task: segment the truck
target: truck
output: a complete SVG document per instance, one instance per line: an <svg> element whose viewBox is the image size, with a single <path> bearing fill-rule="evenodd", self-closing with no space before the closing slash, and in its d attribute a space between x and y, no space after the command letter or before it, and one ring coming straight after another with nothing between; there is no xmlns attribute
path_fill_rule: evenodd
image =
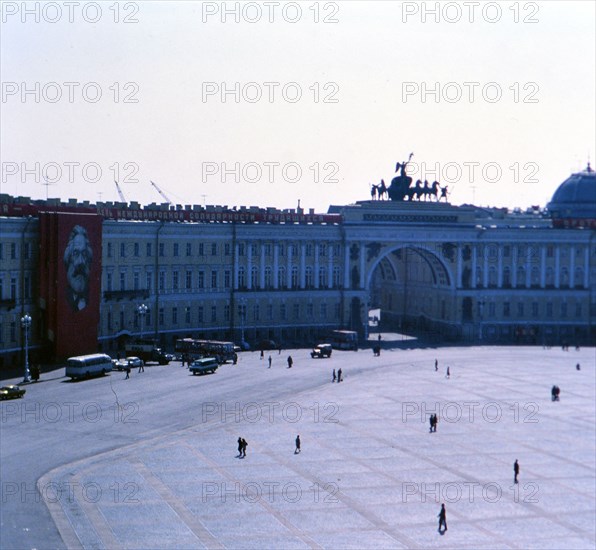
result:
<svg viewBox="0 0 596 550"><path fill-rule="evenodd" d="M126 355L134 356L138 357L146 363L151 362L156 362L162 365L168 365L172 357L166 353L152 341L137 340L135 341L126 343L125 348Z"/></svg>

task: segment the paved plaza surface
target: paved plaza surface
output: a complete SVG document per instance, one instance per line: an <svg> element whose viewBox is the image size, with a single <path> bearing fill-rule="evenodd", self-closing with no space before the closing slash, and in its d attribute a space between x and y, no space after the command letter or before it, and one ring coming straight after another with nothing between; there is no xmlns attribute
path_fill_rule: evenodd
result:
<svg viewBox="0 0 596 550"><path fill-rule="evenodd" d="M596 544L595 349L567 350L534 347L421 348L417 349L383 349L379 358L370 351L334 352L330 359L310 359L309 350L272 351L272 367L255 352L242 353L238 366L224 365L214 375L192 376L179 363L132 372L130 381L121 373L78 383L67 382L61 371L45 374L40 383L28 385L24 400L1 403L2 513L0 548L554 548L594 548ZM438 532L440 503L446 503L448 531ZM247 440L246 458L238 457L238 437ZM438 415L437 433L429 433L429 415ZM343 383L332 383L332 370L343 369ZM561 387L560 402L551 402L551 386ZM519 484L513 484L513 462L520 464ZM287 368L287 355L294 357L293 369ZM301 450L296 453L295 438L300 434Z"/></svg>

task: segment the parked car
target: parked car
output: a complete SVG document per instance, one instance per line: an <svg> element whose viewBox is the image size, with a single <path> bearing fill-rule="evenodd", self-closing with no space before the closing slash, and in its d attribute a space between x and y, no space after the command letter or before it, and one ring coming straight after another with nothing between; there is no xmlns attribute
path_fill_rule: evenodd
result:
<svg viewBox="0 0 596 550"><path fill-rule="evenodd" d="M0 388L0 399L4 400L7 399L22 398L26 392L26 390L21 388L16 385L10 385L8 386L4 386Z"/></svg>
<svg viewBox="0 0 596 550"><path fill-rule="evenodd" d="M143 362L139 357L130 356L132 357L128 357L121 359L117 360L114 364L114 368L119 371L123 371L129 368L137 368L145 364Z"/></svg>
<svg viewBox="0 0 596 550"><path fill-rule="evenodd" d="M209 373L215 373L219 366L217 359L213 357L208 357L194 360L189 367L189 369L193 375Z"/></svg>
<svg viewBox="0 0 596 550"><path fill-rule="evenodd" d="M325 357L330 358L332 354L332 348L331 344L319 344L312 350L311 355L312 358L323 358Z"/></svg>

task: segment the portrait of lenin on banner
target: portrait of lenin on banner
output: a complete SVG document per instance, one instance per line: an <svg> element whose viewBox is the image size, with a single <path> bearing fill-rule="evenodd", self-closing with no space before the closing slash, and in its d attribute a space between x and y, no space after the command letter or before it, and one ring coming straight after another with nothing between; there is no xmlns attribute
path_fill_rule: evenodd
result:
<svg viewBox="0 0 596 550"><path fill-rule="evenodd" d="M89 282L93 255L86 229L79 225L75 225L71 232L64 253L64 260L67 281L66 292L67 301L74 311L80 311L87 307L89 300Z"/></svg>

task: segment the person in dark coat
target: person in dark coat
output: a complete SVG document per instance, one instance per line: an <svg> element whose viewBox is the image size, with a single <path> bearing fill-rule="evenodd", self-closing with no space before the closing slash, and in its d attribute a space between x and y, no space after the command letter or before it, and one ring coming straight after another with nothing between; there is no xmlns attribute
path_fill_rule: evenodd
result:
<svg viewBox="0 0 596 550"><path fill-rule="evenodd" d="M296 447L294 455L300 453L301 449L301 444L300 437L298 434L295 441Z"/></svg>
<svg viewBox="0 0 596 550"><path fill-rule="evenodd" d="M518 480L519 470L520 470L518 460L516 459L513 466L514 474L514 484L518 484Z"/></svg>
<svg viewBox="0 0 596 550"><path fill-rule="evenodd" d="M438 513L439 523L439 531L442 531L441 527L444 526L444 531L448 530L447 529L446 515L446 511L444 503L441 505L441 509L439 515Z"/></svg>
<svg viewBox="0 0 596 550"><path fill-rule="evenodd" d="M288 368L292 368L293 364L293 360L291 356L288 356L287 360L288 366Z"/></svg>
<svg viewBox="0 0 596 550"><path fill-rule="evenodd" d="M335 368L334 370L333 368L333 377L332 382L335 383L337 379L336 372Z"/></svg>
<svg viewBox="0 0 596 550"><path fill-rule="evenodd" d="M338 371L337 376L337 381L338 383L342 381L342 370L341 367Z"/></svg>
<svg viewBox="0 0 596 550"><path fill-rule="evenodd" d="M248 444L244 438L241 439L242 447L242 456L243 458L246 457L246 452L247 446Z"/></svg>
<svg viewBox="0 0 596 550"><path fill-rule="evenodd" d="M238 457L241 457L242 455L243 447L242 438L239 437L238 440Z"/></svg>

